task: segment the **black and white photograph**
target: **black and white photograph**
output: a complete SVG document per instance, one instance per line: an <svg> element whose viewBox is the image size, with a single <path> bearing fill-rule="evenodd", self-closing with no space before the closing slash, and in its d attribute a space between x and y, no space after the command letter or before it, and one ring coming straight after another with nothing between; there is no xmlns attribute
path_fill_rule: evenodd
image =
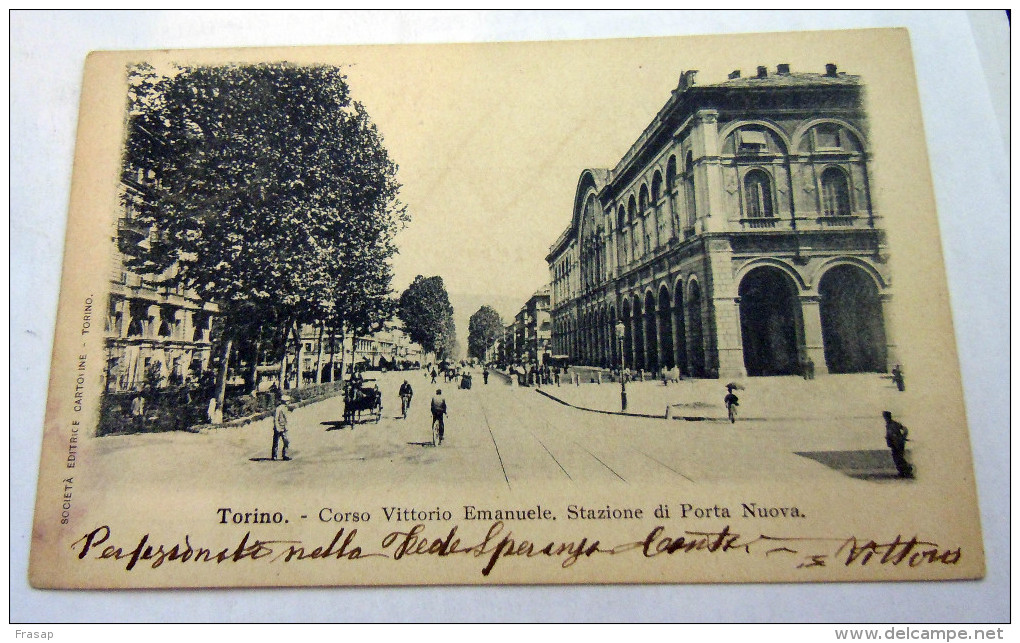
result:
<svg viewBox="0 0 1020 643"><path fill-rule="evenodd" d="M447 216L439 230L455 244L439 239L404 253L401 269L416 259L438 274L417 275L399 292L392 273L402 234L414 240L414 210L400 201L400 174L375 123L350 89L342 67L263 63L158 69L142 62L127 68L128 118L116 254L108 300L93 303L104 334L102 400L96 433L103 460L116 461L124 485L135 462L144 480L159 449L195 450L186 467L175 461L159 479L183 483L211 467L252 484L282 474L255 463L287 460L285 480L310 482L352 476L368 486L400 480L486 483L620 486L643 480L683 486L744 479L851 479L882 483L915 477L902 439L883 445L883 412L900 418L911 399L895 342L891 256L883 222L892 215L873 205L865 80L828 62L803 72L784 62L700 84L697 70L684 70L645 129L613 166L579 169L570 220L563 230L534 228L527 239L549 241L548 252L512 262L513 280L495 272L501 240L490 233L510 213L461 203L481 213L475 222ZM497 183L500 165L530 166L530 154L478 165ZM488 291L474 290L461 273L489 274ZM526 297L517 288L529 273L540 273ZM545 173L532 170L531 180L561 191ZM245 447L232 463L223 460L242 436ZM413 448L441 446L447 421L452 432L441 452ZM775 509L754 505L748 513L767 515Z"/></svg>
<svg viewBox="0 0 1020 643"><path fill-rule="evenodd" d="M815 32L547 41L92 52L85 67L28 573L32 587L70 589L848 582L978 580L987 573L974 465L909 35L903 28Z"/></svg>

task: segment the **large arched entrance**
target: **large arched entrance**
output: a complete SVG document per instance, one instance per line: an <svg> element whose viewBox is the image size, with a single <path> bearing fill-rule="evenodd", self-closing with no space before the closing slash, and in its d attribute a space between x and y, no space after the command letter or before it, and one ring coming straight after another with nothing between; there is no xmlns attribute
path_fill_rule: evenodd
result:
<svg viewBox="0 0 1020 643"><path fill-rule="evenodd" d="M798 374L798 337L801 336L799 306L795 285L789 277L779 269L768 267L760 267L749 272L742 280L739 287L741 331L743 338L744 365L749 376L776 375Z"/></svg>
<svg viewBox="0 0 1020 643"><path fill-rule="evenodd" d="M660 333L661 343L662 366L668 369L674 368L675 364L673 345L672 311L670 305L670 297L666 286L661 286L659 291L658 302L658 320Z"/></svg>
<svg viewBox="0 0 1020 643"><path fill-rule="evenodd" d="M820 310L825 359L830 373L881 372L886 371L886 357L885 334L880 299L876 283L862 269L849 265L839 265L827 271L819 281Z"/></svg>
<svg viewBox="0 0 1020 643"><path fill-rule="evenodd" d="M690 285L687 306L690 334L690 366L691 374L696 377L702 377L706 376L705 354L703 340L703 331L701 294L700 287L697 282L692 281Z"/></svg>
<svg viewBox="0 0 1020 643"><path fill-rule="evenodd" d="M658 371L659 367L658 361L658 341L656 325L656 313L655 298L652 291L646 292L644 307L644 330L646 349L646 360L645 362L647 370L654 372Z"/></svg>

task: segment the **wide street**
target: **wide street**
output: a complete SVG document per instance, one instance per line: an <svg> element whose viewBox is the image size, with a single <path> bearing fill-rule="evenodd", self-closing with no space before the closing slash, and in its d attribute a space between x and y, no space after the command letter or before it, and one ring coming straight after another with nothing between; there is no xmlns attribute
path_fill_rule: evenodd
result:
<svg viewBox="0 0 1020 643"><path fill-rule="evenodd" d="M848 388L895 398L875 375L827 377L808 382L792 378L753 378L741 397L743 416L734 424L712 417L725 415L715 392L722 384L717 381L694 381L687 395L710 389L714 398L688 404L709 419L698 421L618 416L579 410L556 402L530 388L510 387L494 375L487 387L477 373L472 390L460 390L452 383L431 384L420 371L374 374L383 393L384 408L381 420L341 427L342 399L335 397L292 411L290 462L269 460L272 432L270 419L235 428L223 428L194 433L139 434L97 438L96 458L119 484L152 482L184 489L199 479L212 488L258 485L334 488L339 484L455 487L487 483L519 489L532 484L581 485L590 488L623 488L630 484L655 484L678 488L724 482L788 482L841 479L849 484L899 484L885 443L880 411L847 403L845 413L837 412ZM441 387L449 406L445 442L438 447L431 446L429 399ZM567 399L571 395L619 397L615 385L544 389ZM408 418L402 420L397 389L406 377L416 392ZM792 392L807 388L816 399L830 401L815 408L791 400ZM656 393L659 382L631 384L632 395L638 400ZM913 453L923 452L923 436L911 443ZM670 393L679 396L684 389L672 388Z"/></svg>

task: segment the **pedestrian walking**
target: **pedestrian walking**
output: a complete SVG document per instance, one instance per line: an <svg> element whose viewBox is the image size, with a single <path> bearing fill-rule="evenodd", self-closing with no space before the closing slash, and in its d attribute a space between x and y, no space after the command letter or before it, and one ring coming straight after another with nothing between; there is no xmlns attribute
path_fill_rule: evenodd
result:
<svg viewBox="0 0 1020 643"><path fill-rule="evenodd" d="M411 401L413 396L413 391L411 386L407 380L405 379L399 390L399 395L401 399L402 413L403 418L406 419L408 411L411 405Z"/></svg>
<svg viewBox="0 0 1020 643"><path fill-rule="evenodd" d="M431 383L436 383L437 376L438 374L434 367L431 372Z"/></svg>
<svg viewBox="0 0 1020 643"><path fill-rule="evenodd" d="M898 363L892 370L892 378L898 390L901 392L905 391L905 382L903 370Z"/></svg>
<svg viewBox="0 0 1020 643"><path fill-rule="evenodd" d="M489 377L489 370L485 366L483 369L483 385L487 385Z"/></svg>
<svg viewBox="0 0 1020 643"><path fill-rule="evenodd" d="M144 425L145 401L144 397L140 394L134 397L131 404L131 411L132 421L135 426L136 430L141 430Z"/></svg>
<svg viewBox="0 0 1020 643"><path fill-rule="evenodd" d="M883 415L886 425L886 440L887 444L891 450L893 459L900 478L914 478L913 467L907 461L905 457L905 449L908 438L908 429L900 423L892 419L891 411L884 411Z"/></svg>
<svg viewBox="0 0 1020 643"><path fill-rule="evenodd" d="M723 400L726 407L729 420L733 423L735 423L736 414L737 410L736 407L739 406L739 398L732 391L737 387L730 384L727 387L727 393Z"/></svg>
<svg viewBox="0 0 1020 643"><path fill-rule="evenodd" d="M271 457L272 460L277 460L278 447L282 444L281 459L285 461L292 459L287 455L289 447L288 428L290 417L290 409L288 404L291 400L290 396L285 395L281 397L280 402L274 411L273 438Z"/></svg>
<svg viewBox="0 0 1020 643"><path fill-rule="evenodd" d="M447 404L442 394L442 390L437 388L435 396L431 399L431 410L433 418L432 423L433 435L439 438L437 443L434 436L434 444L441 444L444 438L445 428L444 421L444 417L448 412Z"/></svg>

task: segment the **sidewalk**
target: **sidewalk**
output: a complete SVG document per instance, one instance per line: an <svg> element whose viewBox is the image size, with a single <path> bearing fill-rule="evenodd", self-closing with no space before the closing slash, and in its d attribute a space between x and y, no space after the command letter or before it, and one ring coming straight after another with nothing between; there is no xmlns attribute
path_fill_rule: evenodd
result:
<svg viewBox="0 0 1020 643"><path fill-rule="evenodd" d="M877 417L884 410L898 411L910 393L899 393L889 378L880 374L827 375L811 380L791 376L781 377L750 377L737 380L745 389L735 391L739 398L738 420L806 420L836 417ZM711 379L686 379L666 386L661 381L627 382L626 389L628 401L627 414L665 418L668 406L671 417L678 419L726 421L727 415L723 400L729 380ZM621 409L621 389L618 383L594 383L568 384L564 382L559 386L542 386L543 393L571 406L594 411L619 413Z"/></svg>

